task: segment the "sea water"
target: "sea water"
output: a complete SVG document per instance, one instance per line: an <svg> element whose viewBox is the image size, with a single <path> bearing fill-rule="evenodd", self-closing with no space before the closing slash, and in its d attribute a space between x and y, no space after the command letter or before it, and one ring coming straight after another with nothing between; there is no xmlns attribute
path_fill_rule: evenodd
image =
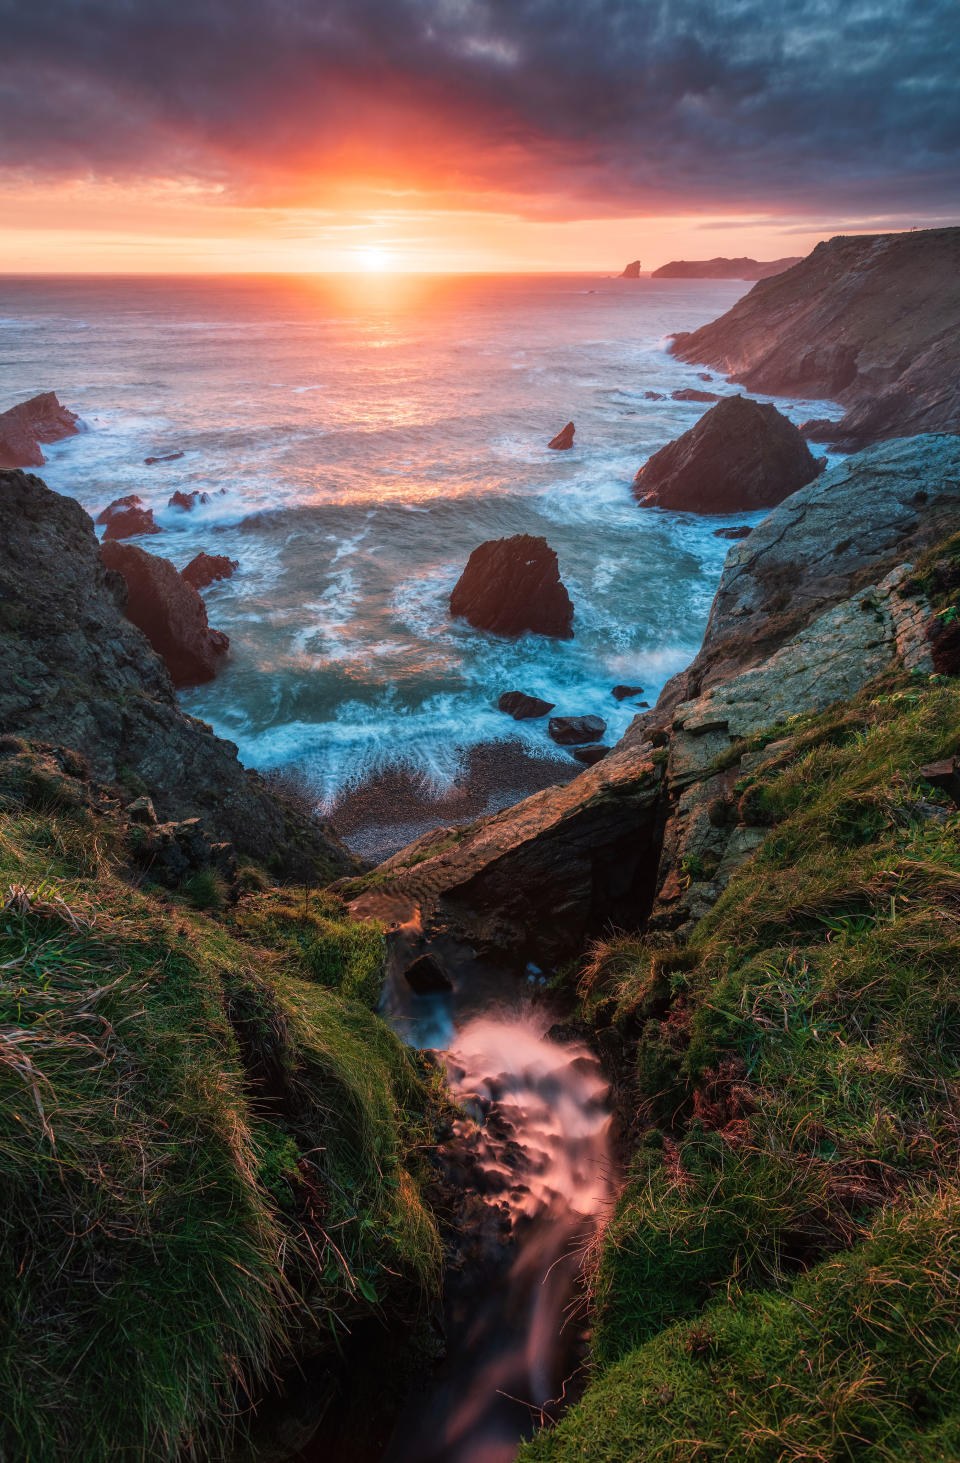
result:
<svg viewBox="0 0 960 1463"><path fill-rule="evenodd" d="M683 386L728 393L737 389L669 356L666 338L723 314L749 286L745 283L568 276L7 279L0 281L0 409L49 388L82 417L84 432L46 448L45 481L95 513L120 494L139 493L164 531L141 542L182 568L200 549L239 560L236 576L205 591L211 623L230 636L230 656L215 682L182 693L184 706L237 744L244 763L263 769L297 766L326 807L350 784L399 764L436 792L456 781L471 747L518 736L533 755L557 755L542 721L515 723L495 708L501 692L518 689L548 699L562 713L601 715L611 743L698 648L728 544L714 530L760 516L707 517L638 507L630 491L636 470L654 451L693 425L709 405L673 401L669 393ZM449 617L449 595L473 548L484 540L518 533L542 535L555 550L575 611L573 640L497 639ZM839 413L826 402L779 401L792 420ZM211 501L189 513L166 505L174 490L207 492ZM572 451L551 451L546 443L571 418L578 428ZM619 704L610 693L616 682L643 687L643 695ZM176 454L176 460L146 465L144 458Z"/></svg>

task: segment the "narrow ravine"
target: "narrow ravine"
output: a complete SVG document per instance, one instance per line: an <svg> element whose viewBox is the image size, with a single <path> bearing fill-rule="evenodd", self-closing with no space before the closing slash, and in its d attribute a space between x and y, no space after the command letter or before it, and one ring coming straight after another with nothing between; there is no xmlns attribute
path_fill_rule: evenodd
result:
<svg viewBox="0 0 960 1463"><path fill-rule="evenodd" d="M445 1064L451 1093L463 1112L449 1142L449 1183L459 1192L459 1243L447 1276L445 1319L447 1355L430 1388L413 1400L398 1424L384 1463L508 1463L541 1420L562 1410L582 1358L583 1321L577 1290L584 1259L608 1205L612 1189L607 1084L596 1057L555 1022L536 976L526 978L478 965L458 971L453 992L415 995L398 972L388 982L384 1013L408 1042L437 1050Z"/></svg>

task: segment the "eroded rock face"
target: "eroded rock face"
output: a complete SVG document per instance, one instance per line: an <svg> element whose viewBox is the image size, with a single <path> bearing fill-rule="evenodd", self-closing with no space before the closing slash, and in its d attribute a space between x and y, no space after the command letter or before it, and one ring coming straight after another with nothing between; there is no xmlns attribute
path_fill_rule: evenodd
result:
<svg viewBox="0 0 960 1463"><path fill-rule="evenodd" d="M637 472L633 492L642 505L706 513L750 511L775 505L817 476L819 466L797 428L772 406L738 396L719 401L690 431L661 449Z"/></svg>
<svg viewBox="0 0 960 1463"><path fill-rule="evenodd" d="M127 586L126 615L146 636L165 664L176 686L194 685L212 679L229 647L228 637L208 626L206 608L195 587L184 579L169 560L153 555L134 545L105 542L101 549L101 558L106 567L122 574Z"/></svg>
<svg viewBox="0 0 960 1463"><path fill-rule="evenodd" d="M450 597L451 615L463 618L476 627L502 636L515 636L528 632L561 639L573 638L573 605L560 578L557 556L542 537L517 535L485 542L472 552L465 569Z"/></svg>
<svg viewBox="0 0 960 1463"><path fill-rule="evenodd" d="M138 495L130 494L115 500L97 516L95 523L104 526L104 540L122 540L132 537L162 532L159 526L155 523L152 510L146 507Z"/></svg>
<svg viewBox="0 0 960 1463"><path fill-rule="evenodd" d="M78 416L62 405L54 392L45 392L18 404L0 414L0 469L44 465L45 459L39 444L55 442L80 431Z"/></svg>
<svg viewBox="0 0 960 1463"><path fill-rule="evenodd" d="M182 577L198 590L218 581L231 577L239 566L239 561L222 555L210 555L202 551L193 558L182 571Z"/></svg>
<svg viewBox="0 0 960 1463"><path fill-rule="evenodd" d="M354 862L330 831L269 790L260 778L239 765L234 744L215 737L207 726L180 711L168 671L146 638L123 614L127 591L123 577L104 566L92 521L76 501L49 490L39 478L22 472L0 472L0 498L5 510L4 532L0 537L0 732L71 750L100 784L128 789L125 799L148 795L162 823L199 816L215 841L229 840L238 851L267 863L281 877L325 880L354 867Z"/></svg>
<svg viewBox="0 0 960 1463"><path fill-rule="evenodd" d="M837 399L849 409L826 440L851 450L884 439L915 434L960 430L960 227L871 236L837 237L822 244L789 272L761 282L719 319L674 341L673 352L684 361L712 366L749 388L773 394Z"/></svg>

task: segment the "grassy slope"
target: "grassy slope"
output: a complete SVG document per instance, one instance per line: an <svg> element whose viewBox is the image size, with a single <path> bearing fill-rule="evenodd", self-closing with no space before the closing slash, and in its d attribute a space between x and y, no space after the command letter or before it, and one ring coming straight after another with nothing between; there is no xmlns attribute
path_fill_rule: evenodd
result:
<svg viewBox="0 0 960 1463"><path fill-rule="evenodd" d="M594 1277L594 1369L586 1397L557 1428L542 1433L521 1455L531 1463L625 1463L637 1459L928 1459L960 1456L960 1183L960 813L920 778L921 764L960 752L960 691L956 683L902 680L794 728L790 744L739 786L741 809L773 830L685 947L620 938L596 950L583 987L587 1006L612 1018L636 1043L636 1083L641 1114L650 1125L600 1250Z"/></svg>
<svg viewBox="0 0 960 1463"><path fill-rule="evenodd" d="M413 1320L436 1289L440 1247L410 1162L431 1097L409 1056L374 1014L383 936L337 919L335 908L269 893L248 895L234 911L215 918L166 893L138 890L128 880L108 823L84 813L47 810L0 815L0 1018L0 1458L34 1463L222 1456L258 1383L294 1349L336 1351L352 1323L381 1310Z"/></svg>

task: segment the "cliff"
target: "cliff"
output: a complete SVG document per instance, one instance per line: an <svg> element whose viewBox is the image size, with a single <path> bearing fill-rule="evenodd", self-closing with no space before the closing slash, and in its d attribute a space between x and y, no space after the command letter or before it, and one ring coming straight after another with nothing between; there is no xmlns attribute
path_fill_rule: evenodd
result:
<svg viewBox="0 0 960 1463"><path fill-rule="evenodd" d="M700 278L715 279L762 280L781 273L799 263L803 256L792 256L773 261L764 262L745 257L732 259L720 257L703 261L672 261L652 272L651 278Z"/></svg>
<svg viewBox="0 0 960 1463"><path fill-rule="evenodd" d="M38 477L17 471L0 473L0 494L5 532L0 542L0 732L63 748L80 757L92 778L117 789L123 802L149 795L161 822L181 822L198 816L215 840L228 840L239 853L261 860L288 877L330 878L355 866L332 832L271 792L259 776L240 767L235 746L180 709L170 675L144 635L125 617L126 587L121 577L103 567L93 522L76 501L50 491Z"/></svg>
<svg viewBox="0 0 960 1463"><path fill-rule="evenodd" d="M835 238L819 245L807 258L784 273L760 282L719 320L676 338L672 350L683 361L711 366L753 390L782 395L836 399L848 408L831 439L841 448L856 449L874 441L926 432L960 431L960 228L950 228L907 233Z"/></svg>

